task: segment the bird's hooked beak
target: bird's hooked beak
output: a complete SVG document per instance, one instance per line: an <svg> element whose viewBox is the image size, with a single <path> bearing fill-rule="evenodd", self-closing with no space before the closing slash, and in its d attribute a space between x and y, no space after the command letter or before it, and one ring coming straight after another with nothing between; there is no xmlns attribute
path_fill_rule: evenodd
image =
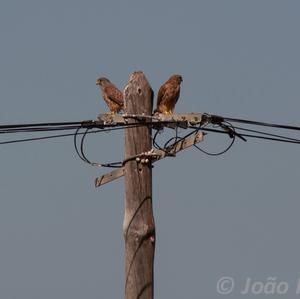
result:
<svg viewBox="0 0 300 299"><path fill-rule="evenodd" d="M98 79L97 78L96 85L100 85L99 86L101 85L101 81L102 80Z"/></svg>

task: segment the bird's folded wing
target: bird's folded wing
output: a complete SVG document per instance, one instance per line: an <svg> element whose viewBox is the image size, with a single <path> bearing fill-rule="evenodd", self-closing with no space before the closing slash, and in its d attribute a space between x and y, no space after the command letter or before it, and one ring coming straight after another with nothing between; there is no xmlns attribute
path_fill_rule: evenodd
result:
<svg viewBox="0 0 300 299"><path fill-rule="evenodd" d="M105 92L109 98L109 99L117 104L122 106L123 104L123 96L122 92L112 86L108 86L106 87L105 88Z"/></svg>

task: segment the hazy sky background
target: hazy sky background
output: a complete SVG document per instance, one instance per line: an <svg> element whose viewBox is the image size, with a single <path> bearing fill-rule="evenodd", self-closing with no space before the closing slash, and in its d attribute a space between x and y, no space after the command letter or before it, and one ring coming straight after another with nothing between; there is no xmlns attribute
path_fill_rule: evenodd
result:
<svg viewBox="0 0 300 299"><path fill-rule="evenodd" d="M172 73L180 73L184 80L176 112L208 112L232 117L299 125L300 72L299 1L254 0L250 1L190 1L77 0L43 1L1 0L0 5L0 124L58 121L77 121L95 118L97 114L107 110L94 81L103 74L123 89L133 71L143 70L155 91ZM154 183L153 198L157 237L155 264L155 298L241 298L241 292L247 278L265 283L270 276L289 283L289 289L284 298L295 298L297 281L300 277L299 264L300 239L299 156L300 146L253 140L246 143L238 140L232 149L223 156L209 157L193 149L187 150L175 157L156 163L153 173ZM107 171L87 166L75 155L72 138L0 146L0 193L0 299L45 299L122 298L124 285L122 224L123 220L123 179L96 189L93 185L95 177ZM123 138L121 132L89 136L86 149L89 158L98 162L119 161L122 157ZM236 281L232 295L220 296L215 287L221 276L232 276ZM229 142L225 137L211 138L209 134L201 146L213 151L221 149ZM0 136L1 142L9 136Z"/></svg>

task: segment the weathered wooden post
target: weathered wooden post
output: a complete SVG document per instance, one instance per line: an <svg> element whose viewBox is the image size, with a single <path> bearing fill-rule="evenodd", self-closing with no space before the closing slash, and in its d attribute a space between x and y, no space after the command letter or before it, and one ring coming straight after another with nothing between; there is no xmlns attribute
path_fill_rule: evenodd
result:
<svg viewBox="0 0 300 299"><path fill-rule="evenodd" d="M153 270L155 246L155 226L152 208L152 165L151 158L138 159L128 160L125 164L125 213L124 217L123 230L125 241L125 299L149 299L154 297L154 280ZM153 92L143 72L134 72L124 90L125 110L127 114L151 115L153 106ZM151 128L147 126L125 128L125 160L139 154L149 151L152 147L151 134ZM127 123L138 123L139 120L129 119Z"/></svg>

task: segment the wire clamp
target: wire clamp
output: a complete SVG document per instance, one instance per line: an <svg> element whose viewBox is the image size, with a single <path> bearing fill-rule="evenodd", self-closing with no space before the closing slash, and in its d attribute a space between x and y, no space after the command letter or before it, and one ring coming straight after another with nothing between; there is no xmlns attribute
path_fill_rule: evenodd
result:
<svg viewBox="0 0 300 299"><path fill-rule="evenodd" d="M123 161L123 166L129 161L135 160L138 163L145 164L149 164L153 160L157 160L161 158L161 154L156 151L154 150L156 149L152 149L148 151L134 156L128 158Z"/></svg>

